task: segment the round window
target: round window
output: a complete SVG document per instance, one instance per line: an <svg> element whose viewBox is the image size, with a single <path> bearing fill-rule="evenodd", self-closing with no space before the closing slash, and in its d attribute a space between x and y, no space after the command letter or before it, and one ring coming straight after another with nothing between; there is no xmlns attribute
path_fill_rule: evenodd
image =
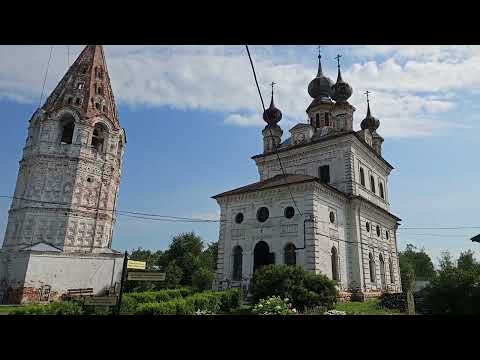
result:
<svg viewBox="0 0 480 360"><path fill-rule="evenodd" d="M333 223L335 222L335 214L332 210L329 215L330 222Z"/></svg>
<svg viewBox="0 0 480 360"><path fill-rule="evenodd" d="M268 219L269 215L269 211L268 208L264 207L261 207L257 212L257 220L260 222L264 222Z"/></svg>
<svg viewBox="0 0 480 360"><path fill-rule="evenodd" d="M89 177L88 179L87 177L87 182L91 183L93 180Z"/></svg>
<svg viewBox="0 0 480 360"><path fill-rule="evenodd" d="M284 212L284 216L289 219L293 218L294 214L295 216L295 211L293 207L289 206L290 207L285 208Z"/></svg>
<svg viewBox="0 0 480 360"><path fill-rule="evenodd" d="M370 230L370 226L369 222L366 222L366 229L368 233Z"/></svg>
<svg viewBox="0 0 480 360"><path fill-rule="evenodd" d="M380 236L381 232L380 228L377 224L376 229L377 236Z"/></svg>
<svg viewBox="0 0 480 360"><path fill-rule="evenodd" d="M244 219L244 217L242 213L238 213L235 217L235 222L238 224L242 223Z"/></svg>

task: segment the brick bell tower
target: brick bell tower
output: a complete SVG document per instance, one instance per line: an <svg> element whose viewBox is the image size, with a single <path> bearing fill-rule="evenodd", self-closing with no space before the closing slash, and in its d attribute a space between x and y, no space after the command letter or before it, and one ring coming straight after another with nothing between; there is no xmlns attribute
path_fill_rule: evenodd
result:
<svg viewBox="0 0 480 360"><path fill-rule="evenodd" d="M70 288L93 288L97 292L114 285L115 275L121 263L121 254L111 249L116 205L120 182L122 163L126 141L125 131L121 128L102 46L98 45L87 45L56 87L43 106L34 113L30 121L26 143L20 165L14 196L9 213L8 223L0 257L0 300L6 297L8 302L34 301L45 293L45 285L52 296L60 294Z"/></svg>

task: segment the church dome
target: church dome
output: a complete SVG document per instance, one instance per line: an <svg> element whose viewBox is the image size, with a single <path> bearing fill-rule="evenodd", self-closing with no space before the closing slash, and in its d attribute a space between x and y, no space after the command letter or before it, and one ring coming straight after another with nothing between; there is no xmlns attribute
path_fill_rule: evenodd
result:
<svg viewBox="0 0 480 360"><path fill-rule="evenodd" d="M332 92L333 81L329 78L324 75L322 71L321 62L321 55L319 55L319 64L317 76L309 83L308 88L308 92L311 97L315 99L320 97L321 98L331 98Z"/></svg>
<svg viewBox="0 0 480 360"><path fill-rule="evenodd" d="M376 118L371 115L368 98L367 99L367 113L366 118L362 120L361 125L361 129L364 130L369 130L373 133L376 129L377 130L380 124L380 121Z"/></svg>
<svg viewBox="0 0 480 360"><path fill-rule="evenodd" d="M272 86L272 91L271 102L269 108L265 110L263 114L263 118L265 122L270 125L274 125L278 123L282 118L282 113L279 109L275 107L273 97L273 83Z"/></svg>
<svg viewBox="0 0 480 360"><path fill-rule="evenodd" d="M332 98L337 102L346 102L351 96L353 91L351 86L346 82L342 79L339 60L340 56L340 55L337 56L338 66L338 71L337 80L332 90L333 90Z"/></svg>

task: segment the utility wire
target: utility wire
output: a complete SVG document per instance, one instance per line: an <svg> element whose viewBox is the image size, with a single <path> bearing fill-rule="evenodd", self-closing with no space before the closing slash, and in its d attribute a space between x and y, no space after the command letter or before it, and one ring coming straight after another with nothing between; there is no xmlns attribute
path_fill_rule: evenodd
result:
<svg viewBox="0 0 480 360"><path fill-rule="evenodd" d="M48 61L44 77L41 94L39 104L39 108L41 107L42 103L43 95L46 81L49 68L52 55L53 49L53 45L51 45L50 50L49 58Z"/></svg>
<svg viewBox="0 0 480 360"><path fill-rule="evenodd" d="M282 172L284 176L284 180L287 186L287 188L290 194L290 196L299 214L303 216L303 214L299 208L298 207L291 191L289 184L286 178L286 174L281 161L276 144L272 141L273 146L279 162ZM262 105L263 111L265 114L265 107L257 79L255 70L253 62L251 55L249 51L248 45L245 45L250 62L256 85L260 98ZM273 134L271 129L269 129L270 131L270 135L273 139ZM272 95L273 97L273 92Z"/></svg>
<svg viewBox="0 0 480 360"><path fill-rule="evenodd" d="M114 212L120 215L129 216L135 215L135 217L150 220L183 222L212 223L232 223L232 221L227 220L194 218L173 216L169 215L163 215L151 213L128 211L117 209L113 209L99 208L95 206L76 205L76 210L80 210L84 209L91 210L100 210L110 212ZM65 210L71 209L71 204L52 201L37 200L20 197L0 195L0 198L5 198L43 204L66 206ZM398 233L404 230L449 230L472 229L478 229L480 226L458 226L456 227L411 227L398 229ZM449 237L450 235L440 234L421 234L405 233L404 235L415 235L442 236ZM284 218L284 216L271 216L270 219ZM329 221L314 220L317 222L331 224ZM354 228L356 227L345 225L341 226L345 228ZM464 236L462 235L452 235L453 236Z"/></svg>

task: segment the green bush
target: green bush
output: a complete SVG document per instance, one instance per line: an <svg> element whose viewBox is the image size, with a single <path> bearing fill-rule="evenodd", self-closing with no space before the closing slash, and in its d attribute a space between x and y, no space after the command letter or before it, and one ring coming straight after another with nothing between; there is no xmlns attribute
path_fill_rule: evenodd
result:
<svg viewBox="0 0 480 360"><path fill-rule="evenodd" d="M229 312L239 307L241 303L241 292L237 289L231 289L229 290L216 292L212 291L208 291L200 293L193 294L184 298L178 298L166 301L156 302L136 303L133 309L133 302L128 304L130 312L141 315L190 315L199 312L205 312L214 314L220 312Z"/></svg>
<svg viewBox="0 0 480 360"><path fill-rule="evenodd" d="M193 287L201 291L206 290L211 290L215 274L213 273L215 272L210 269L206 268L199 268L192 276L192 283Z"/></svg>
<svg viewBox="0 0 480 360"><path fill-rule="evenodd" d="M333 309L335 305L338 294L335 284L336 283L323 274L316 274L310 273L299 266L275 265L268 265L263 267L254 274L252 282L252 293L255 302L273 296L277 296L291 299L294 307L302 311L306 307L324 306L327 309Z"/></svg>
<svg viewBox="0 0 480 360"><path fill-rule="evenodd" d="M278 296L273 296L266 299L261 299L258 304L255 305L251 313L258 315L291 315L296 314L297 310L293 308L291 303L290 303L288 298L283 299Z"/></svg>
<svg viewBox="0 0 480 360"><path fill-rule="evenodd" d="M196 289L190 288L183 287L185 288L171 289L167 289L156 291L135 292L124 294L122 298L121 313L132 313L136 312L136 309L139 304L152 303L166 302L175 299L184 298L194 293Z"/></svg>
<svg viewBox="0 0 480 360"><path fill-rule="evenodd" d="M14 310L9 314L16 315L82 315L83 313L82 305L80 303L72 301L66 301L62 302L55 302L45 305L36 304L34 305L29 305Z"/></svg>

